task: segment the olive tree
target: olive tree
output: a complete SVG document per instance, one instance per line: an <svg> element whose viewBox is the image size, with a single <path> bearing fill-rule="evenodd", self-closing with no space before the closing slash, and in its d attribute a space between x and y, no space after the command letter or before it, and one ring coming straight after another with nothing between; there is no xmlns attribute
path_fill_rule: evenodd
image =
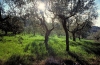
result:
<svg viewBox="0 0 100 65"><path fill-rule="evenodd" d="M40 24L43 28L45 31L45 39L44 42L47 49L48 47L48 42L49 36L51 32L54 28L54 24L53 23L55 19L55 15L53 18L52 16L50 17L50 14L47 13L47 9L45 6L45 10L42 10L38 8L39 4L43 3L44 5L46 2L47 1L37 0L5 0L6 2L6 4L7 2L11 10L9 10L11 14L11 15L18 16L24 20L26 20L26 19L22 17L28 14L28 15L29 16L25 17L29 19L32 15L33 19L34 19L40 22ZM48 26L46 23L47 23L47 17L52 18L51 19L50 22L52 23L52 27L50 29Z"/></svg>
<svg viewBox="0 0 100 65"><path fill-rule="evenodd" d="M47 3L50 3L48 5L52 6L47 8L49 9L49 11L53 12L55 16L57 16L59 18L65 32L66 36L66 51L69 51L69 32L68 34L70 26L72 23L68 21L69 19L70 18L76 16L77 14L81 14L86 12L84 11L89 11L89 9L91 9L94 5L94 0L51 0Z"/></svg>

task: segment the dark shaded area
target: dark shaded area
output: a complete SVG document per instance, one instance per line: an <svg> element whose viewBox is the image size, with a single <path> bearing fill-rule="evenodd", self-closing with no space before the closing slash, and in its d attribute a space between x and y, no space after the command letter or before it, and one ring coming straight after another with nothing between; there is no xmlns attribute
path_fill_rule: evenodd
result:
<svg viewBox="0 0 100 65"><path fill-rule="evenodd" d="M16 34L18 30L19 27L14 25L12 25L7 21L5 22L0 23L0 29L3 31L5 31L5 35L7 35L7 32L13 32L13 34Z"/></svg>
<svg viewBox="0 0 100 65"><path fill-rule="evenodd" d="M3 65L3 61L1 59L0 61L0 65Z"/></svg>
<svg viewBox="0 0 100 65"><path fill-rule="evenodd" d="M100 43L93 43L93 44L86 41L83 42L87 44L88 45L83 44L85 45L82 45L82 47L86 52L95 54L100 56Z"/></svg>
<svg viewBox="0 0 100 65"><path fill-rule="evenodd" d="M47 59L45 63L45 65L61 65L61 62L59 60L55 59L52 57L51 57Z"/></svg>
<svg viewBox="0 0 100 65"><path fill-rule="evenodd" d="M16 55L12 55L5 63L4 65L32 65L32 63L34 60L33 56L29 55L30 56L26 55L24 56Z"/></svg>
<svg viewBox="0 0 100 65"><path fill-rule="evenodd" d="M71 60L63 60L63 64L62 65L66 64L67 65L78 65L80 63L76 63Z"/></svg>
<svg viewBox="0 0 100 65"><path fill-rule="evenodd" d="M73 42L69 45L74 46L81 46L81 48L87 52L89 54L95 54L97 57L100 56L100 43L92 42L94 43L87 41L81 41L85 43L84 44L79 42ZM71 57L75 58L77 62L78 62L82 65L86 65L93 64L93 63L97 65L100 64L100 62L97 62L100 60L96 59L89 59L89 62L84 60L84 58L80 58L82 57L72 52L68 52L68 53Z"/></svg>
<svg viewBox="0 0 100 65"><path fill-rule="evenodd" d="M1 12L0 12L0 29L1 31L4 31L3 34L7 35L8 34L8 32L12 32L13 34L18 34L20 33L23 32L24 29L23 29L23 25L22 25L23 23L21 22L19 17L10 16L10 15L6 16L6 17L4 16L5 18L2 17L3 15L1 15ZM1 11L1 10L0 11ZM4 33L5 32L5 33Z"/></svg>
<svg viewBox="0 0 100 65"><path fill-rule="evenodd" d="M84 44L77 42L73 42L69 45L74 46L81 46L81 48L83 48L86 52L95 54L100 56L100 52L99 54L100 50L100 43L94 43L96 42L92 43L88 41L82 41L82 42L86 43Z"/></svg>
<svg viewBox="0 0 100 65"><path fill-rule="evenodd" d="M55 51L54 50L50 45L47 50L49 55L50 56L51 56L55 57L56 55Z"/></svg>
<svg viewBox="0 0 100 65"><path fill-rule="evenodd" d="M72 41L70 45L73 46L81 46L82 44L78 42L74 42Z"/></svg>
<svg viewBox="0 0 100 65"><path fill-rule="evenodd" d="M11 34L13 33L9 34L6 34L8 35L2 34L0 34L0 37L7 36L15 36L15 34Z"/></svg>
<svg viewBox="0 0 100 65"><path fill-rule="evenodd" d="M79 63L76 63L71 60L66 60L68 59L65 60L57 59L53 57L51 57L47 59L45 63L45 65L79 65Z"/></svg>
<svg viewBox="0 0 100 65"><path fill-rule="evenodd" d="M87 61L82 60L78 55L69 51L68 53L71 57L75 58L78 63L82 65L89 65Z"/></svg>

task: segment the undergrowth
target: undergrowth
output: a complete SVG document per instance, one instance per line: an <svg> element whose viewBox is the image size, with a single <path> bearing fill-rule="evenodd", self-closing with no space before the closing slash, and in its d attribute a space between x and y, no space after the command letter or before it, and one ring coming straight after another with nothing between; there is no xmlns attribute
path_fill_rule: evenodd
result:
<svg viewBox="0 0 100 65"><path fill-rule="evenodd" d="M19 64L17 63L25 64L23 65L27 64L31 63L31 61L33 62L35 60L42 60L47 58L51 56L63 59L67 59L75 61L80 60L88 62L90 64L94 63L92 62L97 62L97 59L100 58L100 53L99 55L100 49L100 43L96 43L90 40L86 40L82 39L81 41L78 40L75 42L71 40L70 41L70 53L66 52L65 48L66 48L65 40L65 36L56 37L58 36L56 36L50 37L48 42L49 48L50 49L46 50L44 42L44 37L39 35L33 36L35 35L30 34L24 35L19 34L21 35L9 36L5 36L1 39L3 40L0 40L0 61L2 61L2 63L6 63L10 65L11 65L10 63L12 62L13 64L16 60L18 62L14 64L17 65ZM99 59L98 61L100 61ZM27 60L27 63L26 62Z"/></svg>

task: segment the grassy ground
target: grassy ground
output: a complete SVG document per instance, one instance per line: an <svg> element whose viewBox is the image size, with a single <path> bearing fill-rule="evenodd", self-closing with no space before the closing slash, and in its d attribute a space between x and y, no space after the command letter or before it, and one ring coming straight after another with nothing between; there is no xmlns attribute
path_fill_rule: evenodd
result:
<svg viewBox="0 0 100 65"><path fill-rule="evenodd" d="M92 64L99 65L100 63L100 43L95 43L95 42L90 40L86 40L82 39L81 41L78 40L75 42L71 40L70 41L70 52L66 52L65 49L65 37L63 36L59 37L55 36L49 38L49 43L48 41L49 46L49 50L46 50L44 43L43 44L44 37L39 35L34 36L31 34L27 34L29 35L23 35L9 36L5 36L2 38L0 38L0 62L1 64L5 63L9 63L16 61L17 61L24 64L25 65L26 63L26 65L32 62L29 61L40 60L42 60L47 58L51 56L53 56L57 58L64 59L74 60L72 61L76 62L76 61L81 63L82 64ZM8 64L10 65L12 64ZM11 60L13 61L10 61Z"/></svg>

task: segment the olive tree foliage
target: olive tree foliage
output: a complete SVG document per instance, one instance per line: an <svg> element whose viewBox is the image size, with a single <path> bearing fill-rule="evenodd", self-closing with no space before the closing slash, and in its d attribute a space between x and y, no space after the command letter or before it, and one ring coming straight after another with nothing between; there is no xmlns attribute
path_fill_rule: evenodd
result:
<svg viewBox="0 0 100 65"><path fill-rule="evenodd" d="M10 1L5 0L1 0L3 1L0 1L0 5L1 3L0 8L0 15L1 21L0 22L0 26L3 31L5 31L5 34L7 34L7 32L13 32L15 34L21 32L22 32L23 26L22 28L23 24L23 23L20 17L18 17L19 15L17 14L23 15L21 14L20 13L21 9L19 12L17 5L16 7L14 3L12 2L14 1L8 0Z"/></svg>
<svg viewBox="0 0 100 65"><path fill-rule="evenodd" d="M55 15L54 17L48 13L48 10L47 12L46 7L44 11L39 10L41 11L37 10L37 7L35 10L35 15L40 22L40 25L44 28L45 32L45 38L44 42L47 50L49 48L48 45L48 43L49 37L51 33L54 28ZM51 19L50 22L51 24L52 22L51 26L52 25L51 27L47 25L47 20L45 19L49 17Z"/></svg>
<svg viewBox="0 0 100 65"><path fill-rule="evenodd" d="M7 9L6 14L16 17L19 17L20 19L20 21L21 19L24 24L24 32L27 32L27 30L29 30L29 28L30 27L29 24L30 23L29 20L30 9L32 8L32 5L29 4L32 4L27 2L29 1L25 0L5 0L6 5L7 3L8 11ZM28 31L29 33L30 31ZM13 20L13 22L14 22L14 21Z"/></svg>
<svg viewBox="0 0 100 65"><path fill-rule="evenodd" d="M37 1L33 1L34 6L32 7L35 9L31 10L32 16L33 14L37 21L38 20L40 23L40 27L41 25L44 30L45 36L45 40L44 41L46 49L48 49L48 43L49 37L51 33L54 28L54 22L56 17L54 16L53 15L53 14L48 11L46 7L46 6L45 4L45 9L43 10L42 10L38 8L39 4L41 4L43 2L44 4L47 2L45 2L41 0L35 0ZM51 23L51 26L49 26L47 22L47 18L50 18L49 23ZM39 3L40 1L41 3Z"/></svg>
<svg viewBox="0 0 100 65"><path fill-rule="evenodd" d="M71 28L70 32L72 33L73 41L76 41L76 33L78 35L79 41L80 39L80 35L83 39L83 36L85 39L87 34L88 36L87 31L88 33L91 28L93 24L93 19L94 21L97 16L96 9L95 11L91 11L91 14L89 10L89 12L85 12L88 14L84 14L78 15L71 19L70 22L74 23L69 27ZM83 15L83 16L82 17L82 15Z"/></svg>
<svg viewBox="0 0 100 65"><path fill-rule="evenodd" d="M85 18L84 20L82 19L82 16L75 16L74 18L71 18L68 20L73 23L73 24L72 23L69 29L71 34L72 34L73 41L76 41L76 32L77 32L81 30L86 26ZM83 21L84 21L84 22ZM79 33L80 33L80 32Z"/></svg>
<svg viewBox="0 0 100 65"><path fill-rule="evenodd" d="M9 26L8 22L5 21L9 18L9 16L4 16L3 14L5 13L5 9L2 7L6 7L4 5L4 1L0 1L0 30L5 31L6 33L7 27L8 26Z"/></svg>
<svg viewBox="0 0 100 65"><path fill-rule="evenodd" d="M58 17L61 21L61 23L65 32L66 36L66 51L69 51L69 33L68 33L70 26L72 23L68 21L69 19L70 18L76 16L78 14L82 14L86 12L86 11L90 11L90 8L91 10L94 5L94 0L51 0L48 2L50 3L46 5L48 5L52 4L51 7L48 7L49 11L53 12L54 15Z"/></svg>
<svg viewBox="0 0 100 65"><path fill-rule="evenodd" d="M18 16L22 18L23 20L27 20L23 17L26 15L28 15L27 18L30 19L31 15L35 21L39 21L40 22L40 26L42 26L45 31L45 39L44 42L47 49L48 47L48 42L49 36L51 32L54 28L54 24L53 23L55 19L55 15L54 17L52 16L51 16L49 11L47 11L46 7L44 11L43 11L38 8L39 2L47 3L45 2L47 1L37 0L5 0L6 4L7 2L11 10L8 11L12 14L10 15L13 15ZM52 27L50 27L52 28L48 27L47 23L47 19L48 17L51 18L50 22L52 23ZM48 12L49 12L49 14L47 13Z"/></svg>
<svg viewBox="0 0 100 65"><path fill-rule="evenodd" d="M77 30L75 34L76 36L77 38L78 36L79 40L82 38L86 38L89 34L90 30L92 27L93 23L90 21L87 20L83 23L85 24L79 27L82 27L78 30Z"/></svg>
<svg viewBox="0 0 100 65"><path fill-rule="evenodd" d="M78 20L76 20L78 22L78 21L80 22L83 21L83 23L82 24L84 24L84 25L80 25L80 27L77 26L76 28L79 28L79 29L77 29L76 33L77 34L80 41L80 36L81 38L87 38L87 36L89 36L89 32L90 32L90 30L94 24L93 23L95 23L95 20L98 17L98 14L97 14L96 7L94 6L92 8L89 9L89 11L87 11L85 17L84 16L82 18L78 18ZM84 14L81 14L84 15ZM79 24L77 23L79 25ZM81 28L80 28L81 27Z"/></svg>

